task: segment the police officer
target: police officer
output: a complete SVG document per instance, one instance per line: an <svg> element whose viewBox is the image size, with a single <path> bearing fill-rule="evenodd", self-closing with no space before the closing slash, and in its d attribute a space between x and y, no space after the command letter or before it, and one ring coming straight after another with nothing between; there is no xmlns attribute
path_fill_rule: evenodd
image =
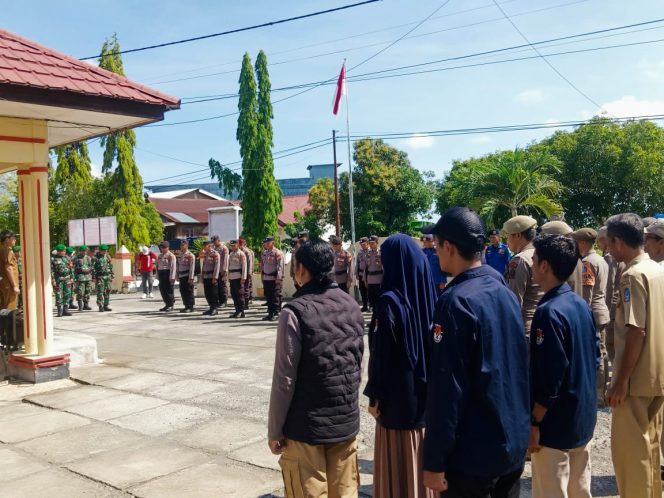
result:
<svg viewBox="0 0 664 498"><path fill-rule="evenodd" d="M438 296L441 294L445 287L447 279L446 275L441 270L436 248L434 246L434 239L432 234L426 234L421 237L424 246L423 251L429 264L434 282L436 286Z"/></svg>
<svg viewBox="0 0 664 498"><path fill-rule="evenodd" d="M368 293L365 278L365 273L368 255L369 254L368 241L368 237L362 237L359 242L360 244L360 249L357 255L356 270L356 274L358 278L358 284L360 291L362 303L362 312L368 312Z"/></svg>
<svg viewBox="0 0 664 498"><path fill-rule="evenodd" d="M74 296L76 292L75 273L75 251L73 247L67 245L66 250L66 256L70 270L70 273L69 298L68 306L69 310L74 308L73 302Z"/></svg>
<svg viewBox="0 0 664 498"><path fill-rule="evenodd" d="M513 295L506 289L504 279L488 266L481 264L481 253L485 245L486 233L479 215L467 208L455 207L446 211L434 226L423 229L424 233L432 233L436 236L437 249L442 270L453 278L437 302L434 314L427 378L426 422L423 449L424 485L435 491L447 491L450 497L482 497L503 498L519 496L520 477L524 466L529 434L530 408L528 381L527 348L519 306Z"/></svg>
<svg viewBox="0 0 664 498"><path fill-rule="evenodd" d="M244 284L247 277L247 263L246 256L243 251L239 248L239 240L230 240L231 249L229 255L229 265L228 270L231 295L234 303L235 312L229 316L232 318L245 317L244 308Z"/></svg>
<svg viewBox="0 0 664 498"><path fill-rule="evenodd" d="M217 310L219 301L218 290L218 281L220 269L220 257L218 252L213 249L213 242L210 240L204 242L202 255L203 259L201 266L201 273L203 280L204 290L204 294L210 308L202 314L213 316L218 314Z"/></svg>
<svg viewBox="0 0 664 498"><path fill-rule="evenodd" d="M63 243L55 246L56 255L51 258L51 268L52 278L55 294L57 313L57 317L67 316L71 316L68 310L68 304L70 299L71 283L72 276L71 275L70 261L66 254L66 247Z"/></svg>
<svg viewBox="0 0 664 498"><path fill-rule="evenodd" d="M185 307L179 311L182 313L189 313L194 311L195 302L194 291L194 277L196 257L189 250L189 242L183 239L180 244L180 253L177 259L177 272L179 283L180 294Z"/></svg>
<svg viewBox="0 0 664 498"><path fill-rule="evenodd" d="M218 307L226 307L227 299L228 262L228 258L229 250L217 234L212 239L214 246L214 250L217 251L220 257L220 265L219 276L217 281L219 302Z"/></svg>
<svg viewBox="0 0 664 498"><path fill-rule="evenodd" d="M567 237L571 237L574 230L565 222L561 220L556 220L545 223L541 228L541 233L544 235L548 234L553 235L562 235ZM576 293L583 298L583 264L580 259L579 260L574 271L567 282L575 293Z"/></svg>
<svg viewBox="0 0 664 498"><path fill-rule="evenodd" d="M494 229L489 232L490 245L485 249L485 259L487 264L495 269L500 275L505 275L509 262L511 259L511 254L507 245L501 242L500 236L500 232L498 229Z"/></svg>
<svg viewBox="0 0 664 498"><path fill-rule="evenodd" d="M108 312L112 311L109 306L111 285L114 275L111 259L107 252L109 248L108 244L101 244L95 258L93 260L93 274L95 278L97 297L97 304L100 312Z"/></svg>
<svg viewBox="0 0 664 498"><path fill-rule="evenodd" d="M261 254L260 268L265 295L268 307L268 315L262 319L270 321L274 320L279 313L281 308L281 298L284 263L283 253L274 247L274 237L269 236L263 240L263 250Z"/></svg>
<svg viewBox="0 0 664 498"><path fill-rule="evenodd" d="M93 262L91 257L87 253L88 248L85 244L79 247L74 263L76 294L77 302L79 311L90 310L89 302L92 284L92 276Z"/></svg>
<svg viewBox="0 0 664 498"><path fill-rule="evenodd" d="M367 285L369 305L372 310L375 309L380 293L380 289L383 277L383 267L382 267L380 251L378 247L378 236L373 235L369 237L369 252L367 258L367 262L365 270L364 278Z"/></svg>
<svg viewBox="0 0 664 498"><path fill-rule="evenodd" d="M253 281L252 277L254 271L255 255L252 249L247 246L244 239L240 238L239 240L239 244L246 257L247 263L247 279L245 280L244 293L244 309L248 311L250 302L253 300Z"/></svg>
<svg viewBox="0 0 664 498"><path fill-rule="evenodd" d="M583 266L582 284L583 290L583 298L588 304L592 310L600 341L600 348L601 360L597 374L597 398L599 406L605 406L604 396L608 381L608 357L606 343L606 331L610 318L609 308L606 303L606 290L608 282L609 272L608 263L593 249L597 238L597 233L594 229L587 227L573 232L572 237L577 243Z"/></svg>
<svg viewBox="0 0 664 498"><path fill-rule="evenodd" d="M160 252L157 259L157 273L160 293L165 304L159 311L165 312L172 311L175 300L174 291L174 284L177 273L177 261L175 256L170 250L170 246L168 241L164 240L158 245Z"/></svg>
<svg viewBox="0 0 664 498"><path fill-rule="evenodd" d="M334 252L335 259L334 262L334 267L335 280L337 284L344 292L348 293L353 284L353 272L352 255L342 247L342 241L340 237L335 236L331 236L329 240Z"/></svg>
<svg viewBox="0 0 664 498"><path fill-rule="evenodd" d="M505 276L508 286L517 297L521 309L526 334L530 334L530 326L537 304L543 295L539 285L532 281L532 258L535 250L532 242L536 235L537 221L529 216L520 215L510 219L504 223L503 230L507 235L507 243L510 250L515 253L509 264Z"/></svg>

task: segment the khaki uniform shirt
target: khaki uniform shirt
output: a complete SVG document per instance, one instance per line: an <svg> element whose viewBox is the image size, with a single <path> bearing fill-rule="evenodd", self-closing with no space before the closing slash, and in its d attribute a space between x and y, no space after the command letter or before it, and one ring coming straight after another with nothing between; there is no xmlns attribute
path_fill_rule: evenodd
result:
<svg viewBox="0 0 664 498"><path fill-rule="evenodd" d="M280 280L283 278L284 266L284 260L283 253L279 250L275 248L269 249L271 250L264 249L261 254L260 267L263 281L269 281Z"/></svg>
<svg viewBox="0 0 664 498"><path fill-rule="evenodd" d="M508 266L506 275L508 286L516 296L521 307L526 335L530 335L530 330L531 324L537 305L544 294L539 285L534 283L532 279L532 272L533 258L535 250L533 244L529 243L517 254L512 258Z"/></svg>
<svg viewBox="0 0 664 498"><path fill-rule="evenodd" d="M383 277L383 268L382 266L380 250L373 251L369 249L365 271L365 277L364 279L367 285L378 285L382 283Z"/></svg>
<svg viewBox="0 0 664 498"><path fill-rule="evenodd" d="M583 276L584 266L581 259L579 259L575 268L574 272L570 276L567 282L574 292L583 298Z"/></svg>
<svg viewBox="0 0 664 498"><path fill-rule="evenodd" d="M356 267L358 278L363 279L368 259L369 249L365 249L359 251L357 255L357 267Z"/></svg>
<svg viewBox="0 0 664 498"><path fill-rule="evenodd" d="M195 265L195 256L188 250L185 252L180 254L177 260L177 270L179 278L187 278L192 281L194 277Z"/></svg>
<svg viewBox="0 0 664 498"><path fill-rule="evenodd" d="M227 277L228 269L228 260L229 250L223 243L219 246L214 246L213 249L219 254L220 258L220 263L219 278L225 279Z"/></svg>
<svg viewBox="0 0 664 498"><path fill-rule="evenodd" d="M15 255L12 250L12 248L0 247L0 283L7 288L12 287L7 274L12 273L15 282L17 286L19 282L19 275L17 261Z"/></svg>
<svg viewBox="0 0 664 498"><path fill-rule="evenodd" d="M645 253L643 253L627 264L620 280L620 300L616 306L615 328L615 371L619 370L626 343L626 337L629 325L646 330L645 342L639 358L630 378L629 387L629 395L647 397L664 396L664 269Z"/></svg>
<svg viewBox="0 0 664 498"><path fill-rule="evenodd" d="M220 270L220 257L218 252L214 250L210 250L209 252L204 253L204 258L201 271L204 279L218 279Z"/></svg>
<svg viewBox="0 0 664 498"><path fill-rule="evenodd" d="M167 253L159 253L157 260L157 271L169 271L169 279L174 281L176 277L177 267L177 263L175 255L170 251L165 252Z"/></svg>
<svg viewBox="0 0 664 498"><path fill-rule="evenodd" d="M353 274L352 255L347 251L342 249L341 251L335 253L334 267L335 281L339 284L344 284L353 279Z"/></svg>
<svg viewBox="0 0 664 498"><path fill-rule="evenodd" d="M238 250L229 252L228 263L229 280L235 280L239 279L244 280L247 278L247 260L246 256L242 250L238 249Z"/></svg>
<svg viewBox="0 0 664 498"><path fill-rule="evenodd" d="M608 265L604 259L592 250L582 259L583 265L583 298L591 307L595 321L597 326L603 326L609 323L610 320L609 309L606 303L606 290L608 282L609 270Z"/></svg>

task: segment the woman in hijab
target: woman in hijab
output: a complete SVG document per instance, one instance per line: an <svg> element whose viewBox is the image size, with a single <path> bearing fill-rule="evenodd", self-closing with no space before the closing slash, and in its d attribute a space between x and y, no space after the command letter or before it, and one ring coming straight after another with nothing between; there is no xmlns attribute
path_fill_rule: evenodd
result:
<svg viewBox="0 0 664 498"><path fill-rule="evenodd" d="M370 398L369 412L377 419L374 456L374 495L383 498L431 498L437 495L424 486L422 476L422 444L424 433L424 416L426 400L427 340L431 327L436 297L435 283L423 251L410 236L397 234L388 238L381 247L384 274L381 292L369 332L370 357L368 382L364 394Z"/></svg>

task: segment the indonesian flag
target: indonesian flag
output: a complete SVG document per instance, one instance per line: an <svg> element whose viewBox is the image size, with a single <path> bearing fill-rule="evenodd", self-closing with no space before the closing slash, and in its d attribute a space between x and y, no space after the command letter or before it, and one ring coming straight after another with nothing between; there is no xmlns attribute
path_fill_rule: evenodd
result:
<svg viewBox="0 0 664 498"><path fill-rule="evenodd" d="M346 94L346 77L345 62L342 66L337 82L333 105L333 114L336 116L338 113L342 96Z"/></svg>

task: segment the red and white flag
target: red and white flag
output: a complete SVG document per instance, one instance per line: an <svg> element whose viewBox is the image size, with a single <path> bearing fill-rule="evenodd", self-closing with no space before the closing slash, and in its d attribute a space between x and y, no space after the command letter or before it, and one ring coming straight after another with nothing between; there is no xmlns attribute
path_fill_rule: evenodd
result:
<svg viewBox="0 0 664 498"><path fill-rule="evenodd" d="M336 116L338 113L342 96L346 94L346 75L345 62L342 66L337 82L333 105L333 114Z"/></svg>

